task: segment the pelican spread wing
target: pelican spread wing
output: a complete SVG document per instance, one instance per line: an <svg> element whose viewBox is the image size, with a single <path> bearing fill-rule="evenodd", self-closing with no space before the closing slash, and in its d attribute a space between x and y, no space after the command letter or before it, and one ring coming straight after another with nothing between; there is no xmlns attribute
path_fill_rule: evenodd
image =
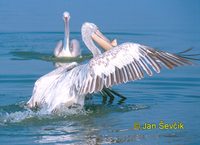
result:
<svg viewBox="0 0 200 145"><path fill-rule="evenodd" d="M150 76L153 76L152 68L155 72L159 73L162 65L170 69L178 66L187 65L193 64L191 62L177 55L162 51L157 50L146 46L134 43L124 43L116 47L115 47L92 59L90 61L85 67L88 67L84 71L80 71L78 76L81 76L77 78L74 84L76 84L76 88L79 92L79 94L85 94L100 91L105 87L110 87L116 84L124 83L126 82L140 79L144 77L144 72Z"/></svg>

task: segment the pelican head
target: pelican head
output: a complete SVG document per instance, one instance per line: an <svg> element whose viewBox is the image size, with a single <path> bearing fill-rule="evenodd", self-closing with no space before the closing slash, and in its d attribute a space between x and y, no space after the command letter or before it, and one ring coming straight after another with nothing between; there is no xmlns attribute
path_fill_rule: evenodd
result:
<svg viewBox="0 0 200 145"><path fill-rule="evenodd" d="M83 24L81 30L82 34L82 38L88 48L92 51L93 55L97 55L101 53L99 49L96 47L93 41L94 41L102 47L103 49L108 50L112 48L113 46L111 41L110 43L110 40L103 35L99 30L99 29L96 25L92 23L87 22ZM92 36L91 37L91 38L88 37ZM116 43L113 44L116 45Z"/></svg>
<svg viewBox="0 0 200 145"><path fill-rule="evenodd" d="M71 19L70 18L70 13L66 11L63 13L63 17L64 21Z"/></svg>

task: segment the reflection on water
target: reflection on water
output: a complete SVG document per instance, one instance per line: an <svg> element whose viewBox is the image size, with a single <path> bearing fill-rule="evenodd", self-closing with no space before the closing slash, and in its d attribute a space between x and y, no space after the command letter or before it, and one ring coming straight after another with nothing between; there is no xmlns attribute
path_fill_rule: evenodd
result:
<svg viewBox="0 0 200 145"><path fill-rule="evenodd" d="M31 60L33 59L46 61L57 62L63 63L68 62L72 62L76 61L77 62L81 62L87 59L92 58L92 56L93 55L89 54L74 58L59 58L52 56L54 55L43 53L31 51L14 51L9 53L14 56L13 60Z"/></svg>

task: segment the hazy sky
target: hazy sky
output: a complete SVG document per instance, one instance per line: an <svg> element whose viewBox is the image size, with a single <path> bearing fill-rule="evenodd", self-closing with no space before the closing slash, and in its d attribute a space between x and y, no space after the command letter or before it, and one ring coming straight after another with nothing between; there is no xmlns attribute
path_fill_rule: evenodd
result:
<svg viewBox="0 0 200 145"><path fill-rule="evenodd" d="M141 29L145 29L149 30L154 29L176 29L191 30L195 31L200 29L200 0L0 0L0 32L27 31L63 31L63 26L62 13L67 10L71 13L71 21L70 26L72 31L80 31L81 24L86 21L93 22L105 31L135 31Z"/></svg>

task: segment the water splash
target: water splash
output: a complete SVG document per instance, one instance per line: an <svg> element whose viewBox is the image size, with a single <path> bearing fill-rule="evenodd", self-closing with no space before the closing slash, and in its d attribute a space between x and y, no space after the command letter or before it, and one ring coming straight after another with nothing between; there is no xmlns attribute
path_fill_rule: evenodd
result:
<svg viewBox="0 0 200 145"><path fill-rule="evenodd" d="M26 105L9 105L7 106L1 106L0 109L0 125L2 125L12 123L17 123L25 121L37 120L50 119L48 120L59 118L66 118L67 116L82 115L86 115L90 112L80 108L71 108L71 109L64 107L60 107L60 110L52 113L47 111L46 107L44 107L39 110L32 110L26 107ZM13 111L8 111L8 109L9 108Z"/></svg>
<svg viewBox="0 0 200 145"><path fill-rule="evenodd" d="M69 108L68 108L64 106L59 107L59 110L57 110L53 112L48 112L45 106L39 110L32 110L26 107L25 103L21 103L19 104L15 104L4 106L0 106L0 125L4 125L12 123L29 122L35 122L43 120L54 121L69 119L76 119L84 116L86 117L91 116L98 116L104 114L112 113L117 112L124 112L135 111L145 109L149 109L149 106L140 104L136 105L132 104L114 105L89 104L89 105L86 104L84 108L77 106Z"/></svg>

